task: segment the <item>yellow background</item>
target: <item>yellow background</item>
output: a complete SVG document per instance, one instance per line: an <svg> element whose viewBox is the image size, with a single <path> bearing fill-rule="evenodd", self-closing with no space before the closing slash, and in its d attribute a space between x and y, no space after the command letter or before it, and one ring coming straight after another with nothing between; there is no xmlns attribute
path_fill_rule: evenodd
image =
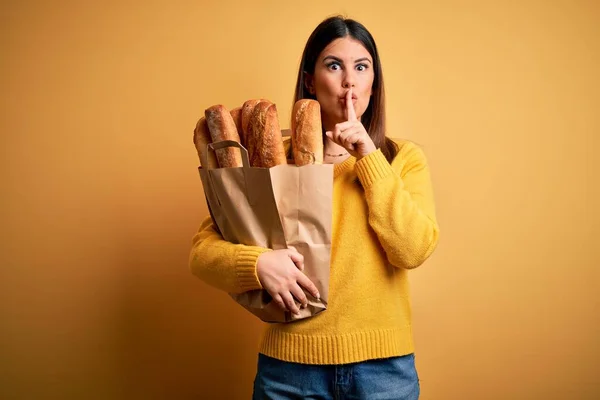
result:
<svg viewBox="0 0 600 400"><path fill-rule="evenodd" d="M249 399L261 324L226 296L191 276L187 264L191 237L207 213L192 142L192 129L206 107L220 102L231 109L249 98L264 97L277 103L282 126L287 128L297 67L304 44L312 29L326 16L338 12L362 21L373 33L380 49L385 77L390 135L414 140L423 146L431 164L442 236L437 252L422 268L411 272L416 347L423 399L599 399L598 361L600 357L599 149L600 119L600 3L593 1L318 1L291 2L254 0L246 2L156 1L39 1L3 2L0 27L1 157L0 398L9 399Z"/></svg>

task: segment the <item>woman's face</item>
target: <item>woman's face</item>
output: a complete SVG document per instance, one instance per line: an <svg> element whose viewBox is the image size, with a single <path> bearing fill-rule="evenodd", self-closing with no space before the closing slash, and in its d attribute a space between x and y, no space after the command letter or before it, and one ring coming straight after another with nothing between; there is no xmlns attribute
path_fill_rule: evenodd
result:
<svg viewBox="0 0 600 400"><path fill-rule="evenodd" d="M357 117L360 118L369 105L374 77L373 60L366 48L358 41L348 36L333 41L322 51L317 60L313 76L307 76L307 85L310 92L315 95L320 104L324 124L329 130L336 123L347 121L345 98L347 91L352 88L353 103Z"/></svg>

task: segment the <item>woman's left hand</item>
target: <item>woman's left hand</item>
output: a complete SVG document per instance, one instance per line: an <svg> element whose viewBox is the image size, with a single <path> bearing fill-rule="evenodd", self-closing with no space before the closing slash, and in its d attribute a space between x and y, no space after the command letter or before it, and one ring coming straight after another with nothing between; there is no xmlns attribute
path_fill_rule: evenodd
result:
<svg viewBox="0 0 600 400"><path fill-rule="evenodd" d="M353 156L359 159L367 155L376 150L376 147L373 142L362 123L358 119L355 112L352 100L352 89L349 89L346 95L346 105L347 121L345 122L336 124L333 131L327 131L326 134L333 142L343 147Z"/></svg>

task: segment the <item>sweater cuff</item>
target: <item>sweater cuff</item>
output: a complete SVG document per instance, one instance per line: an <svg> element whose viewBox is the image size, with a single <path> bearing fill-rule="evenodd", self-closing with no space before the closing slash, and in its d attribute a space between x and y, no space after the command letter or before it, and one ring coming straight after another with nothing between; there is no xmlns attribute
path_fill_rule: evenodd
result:
<svg viewBox="0 0 600 400"><path fill-rule="evenodd" d="M370 187L376 182L388 176L394 172L391 166L379 148L356 162L355 167L356 172L359 179L365 189Z"/></svg>
<svg viewBox="0 0 600 400"><path fill-rule="evenodd" d="M249 246L239 251L237 255L236 268L236 273L238 280L238 284L242 292L258 289L262 289L262 286L258 278L256 271L257 259L263 253L267 251L271 251L271 249L258 247Z"/></svg>

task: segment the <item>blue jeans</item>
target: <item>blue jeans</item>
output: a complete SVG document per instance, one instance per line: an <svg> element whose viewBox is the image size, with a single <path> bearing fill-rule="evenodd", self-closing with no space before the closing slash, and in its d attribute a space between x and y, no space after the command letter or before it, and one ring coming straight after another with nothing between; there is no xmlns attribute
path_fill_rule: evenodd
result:
<svg viewBox="0 0 600 400"><path fill-rule="evenodd" d="M259 354L257 373L255 378L253 400L278 399L276 400L299 399L323 400L327 399L406 400L418 400L420 392L420 386L414 360L414 353L409 355L342 365L310 365L290 363Z"/></svg>

